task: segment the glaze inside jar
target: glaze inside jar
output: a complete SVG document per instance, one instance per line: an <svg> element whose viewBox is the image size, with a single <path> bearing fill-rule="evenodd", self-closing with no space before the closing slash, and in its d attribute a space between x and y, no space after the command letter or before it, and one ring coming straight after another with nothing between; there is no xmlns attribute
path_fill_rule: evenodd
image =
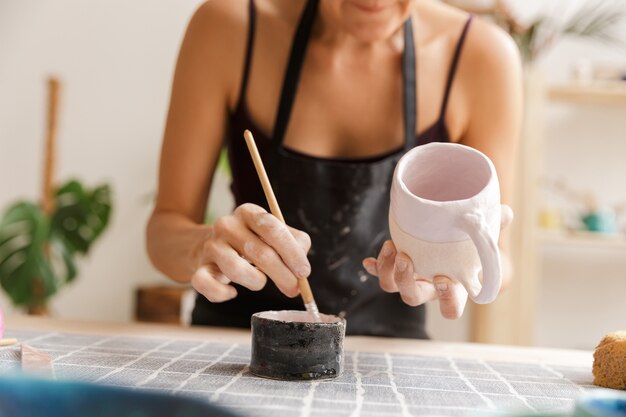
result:
<svg viewBox="0 0 626 417"><path fill-rule="evenodd" d="M320 313L317 318L311 313L306 311L288 310L283 310L281 311L266 311L255 314L260 318L285 322L315 323L337 323L343 320L340 317L332 315L322 314Z"/></svg>

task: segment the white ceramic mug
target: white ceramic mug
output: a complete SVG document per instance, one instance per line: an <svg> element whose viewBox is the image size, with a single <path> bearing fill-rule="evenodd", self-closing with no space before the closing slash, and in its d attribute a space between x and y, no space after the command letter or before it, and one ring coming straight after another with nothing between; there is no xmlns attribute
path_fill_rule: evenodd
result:
<svg viewBox="0 0 626 417"><path fill-rule="evenodd" d="M421 277L429 279L442 275L462 283L475 303L485 304L494 301L500 289L502 276L500 255L497 243L502 221L509 222L513 214L509 207L501 204L498 178L492 160L477 150L463 145L451 143L431 143L414 148L402 157L395 169L391 191L389 221L391 237L398 251L406 253L413 261L415 273ZM482 285L479 277L482 270Z"/></svg>

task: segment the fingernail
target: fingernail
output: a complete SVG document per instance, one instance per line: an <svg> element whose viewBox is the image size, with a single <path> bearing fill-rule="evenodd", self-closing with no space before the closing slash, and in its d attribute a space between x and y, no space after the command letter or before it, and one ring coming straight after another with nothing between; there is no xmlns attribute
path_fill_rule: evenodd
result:
<svg viewBox="0 0 626 417"><path fill-rule="evenodd" d="M298 277L303 279L308 277L309 276L311 271L310 267L306 266L301 266L296 269L296 274Z"/></svg>
<svg viewBox="0 0 626 417"><path fill-rule="evenodd" d="M404 259L398 258L397 257L395 264L396 270L400 272L404 272L407 268L407 263Z"/></svg>
<svg viewBox="0 0 626 417"><path fill-rule="evenodd" d="M446 283L436 283L435 286L436 290L440 292L443 292L448 290L448 284Z"/></svg>
<svg viewBox="0 0 626 417"><path fill-rule="evenodd" d="M389 244L384 244L382 249L382 253L384 257L388 257L392 254L392 250Z"/></svg>

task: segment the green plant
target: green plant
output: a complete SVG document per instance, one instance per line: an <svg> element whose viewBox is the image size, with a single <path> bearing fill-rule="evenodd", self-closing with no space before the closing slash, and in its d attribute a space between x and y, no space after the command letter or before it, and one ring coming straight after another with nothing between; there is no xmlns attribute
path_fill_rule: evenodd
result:
<svg viewBox="0 0 626 417"><path fill-rule="evenodd" d="M227 178L232 178L232 173L229 160L227 147L223 147L220 152L218 159L217 168L216 172L219 172ZM204 224L213 224L216 219L214 214L210 209L206 211L205 215Z"/></svg>
<svg viewBox="0 0 626 417"><path fill-rule="evenodd" d="M571 36L589 39L607 43L624 43L615 34L615 30L620 21L626 17L623 4L614 0L597 0L589 2L579 8L567 21L560 23L546 16L539 16L527 24L521 23L513 14L503 0L496 0L496 5L492 13L494 20L509 33L518 45L524 62L532 62L550 46L556 42L560 37Z"/></svg>
<svg viewBox="0 0 626 417"><path fill-rule="evenodd" d="M87 254L93 244L107 227L111 211L111 194L109 185L102 185L89 190L76 180L71 180L56 190L49 213L39 204L28 201L20 201L10 206L0 220L0 284L15 305L26 307L31 312L45 311L47 300L66 284L74 280L77 274L76 257Z"/></svg>

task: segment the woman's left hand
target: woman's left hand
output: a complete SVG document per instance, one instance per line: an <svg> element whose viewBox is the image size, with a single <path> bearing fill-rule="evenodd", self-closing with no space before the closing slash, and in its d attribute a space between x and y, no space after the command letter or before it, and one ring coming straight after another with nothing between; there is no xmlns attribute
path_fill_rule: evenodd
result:
<svg viewBox="0 0 626 417"><path fill-rule="evenodd" d="M463 285L445 276L437 276L432 281L418 276L414 272L413 263L405 253L398 253L392 241L388 239L383 245L377 259L371 257L363 260L363 265L367 272L378 277L381 288L386 292L391 293L399 292L403 301L410 306L417 306L439 298L440 310L443 317L449 319L458 319L462 315L469 295Z"/></svg>

